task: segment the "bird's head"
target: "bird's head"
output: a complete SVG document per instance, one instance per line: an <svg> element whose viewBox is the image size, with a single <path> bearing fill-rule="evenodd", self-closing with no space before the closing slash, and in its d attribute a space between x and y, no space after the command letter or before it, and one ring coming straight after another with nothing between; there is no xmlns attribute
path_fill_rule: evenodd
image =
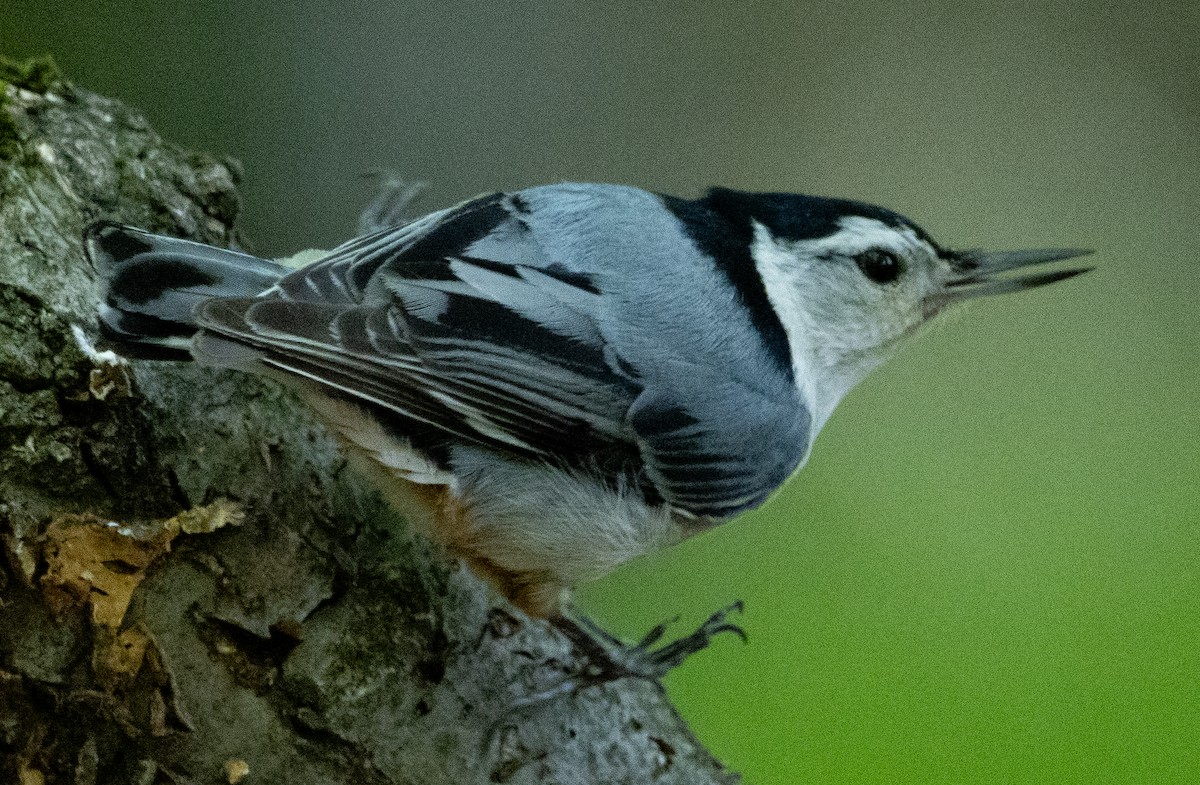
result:
<svg viewBox="0 0 1200 785"><path fill-rule="evenodd" d="M1007 252L953 251L943 248L915 223L889 210L853 201L783 194L746 194L716 190L708 196L729 211L741 211L753 230L751 253L770 300L787 333L798 378L807 381L818 424L823 423L842 396L921 327L949 307L973 298L1034 288L1079 275L1088 267L1029 272L1016 271L1089 253L1080 249L1051 249Z"/></svg>

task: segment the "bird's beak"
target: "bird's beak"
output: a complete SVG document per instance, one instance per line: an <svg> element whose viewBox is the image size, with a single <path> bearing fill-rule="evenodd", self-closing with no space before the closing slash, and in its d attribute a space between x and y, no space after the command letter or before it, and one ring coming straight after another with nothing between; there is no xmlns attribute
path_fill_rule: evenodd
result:
<svg viewBox="0 0 1200 785"><path fill-rule="evenodd" d="M951 265L951 274L941 290L929 296L926 302L927 314L933 315L947 305L973 298L1019 291L1064 280L1094 269L1089 267L1081 267L1038 272L1022 275L1000 276L1008 271L1065 260L1093 253L1093 250L1068 248L1064 249L1046 249L1000 252L971 251L951 252L944 255Z"/></svg>

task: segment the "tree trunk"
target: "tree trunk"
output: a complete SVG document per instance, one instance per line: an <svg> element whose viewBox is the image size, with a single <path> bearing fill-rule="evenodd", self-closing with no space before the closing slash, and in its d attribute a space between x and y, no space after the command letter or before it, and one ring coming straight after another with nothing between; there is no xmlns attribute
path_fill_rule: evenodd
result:
<svg viewBox="0 0 1200 785"><path fill-rule="evenodd" d="M563 637L512 608L461 567L415 536L346 465L328 434L285 389L262 379L175 363L132 363L91 348L96 291L78 239L88 221L106 218L221 245L235 244L237 165L166 144L136 112L65 82L48 63L0 65L0 584L0 781L19 783L544 783L736 783L696 740L656 683L632 679L581 689L557 689L578 661Z"/></svg>

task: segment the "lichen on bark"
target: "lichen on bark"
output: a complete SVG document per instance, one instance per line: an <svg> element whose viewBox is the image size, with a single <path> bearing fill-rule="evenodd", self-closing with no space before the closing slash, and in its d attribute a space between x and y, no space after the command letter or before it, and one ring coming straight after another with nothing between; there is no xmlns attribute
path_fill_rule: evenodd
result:
<svg viewBox="0 0 1200 785"><path fill-rule="evenodd" d="M23 66L0 64L0 747L0 781L27 783L473 783L726 783L736 781L693 737L658 684L634 679L576 690L554 690L577 663L565 639L510 607L473 576L413 535L345 463L325 430L284 389L267 381L180 364L124 364L91 348L95 284L80 250L80 231L91 220L106 218L217 244L236 244L236 166L160 140L142 117L117 102L69 84L49 65Z"/></svg>

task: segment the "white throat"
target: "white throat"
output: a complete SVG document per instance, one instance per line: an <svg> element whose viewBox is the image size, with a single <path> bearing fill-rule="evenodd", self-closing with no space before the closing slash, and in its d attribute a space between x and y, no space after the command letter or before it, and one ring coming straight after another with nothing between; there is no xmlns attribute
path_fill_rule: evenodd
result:
<svg viewBox="0 0 1200 785"><path fill-rule="evenodd" d="M822 307L834 292L819 290L811 284L824 278L813 266L831 264L816 257L823 241L815 241L812 255L797 254L795 247L783 247L759 222L754 222L754 241L751 247L752 256L762 280L769 300L779 317L788 339L796 384L812 415L815 437L843 397L872 370L884 361L885 357L866 353L840 356L827 348L838 344L840 336L830 335L830 325L821 317Z"/></svg>

